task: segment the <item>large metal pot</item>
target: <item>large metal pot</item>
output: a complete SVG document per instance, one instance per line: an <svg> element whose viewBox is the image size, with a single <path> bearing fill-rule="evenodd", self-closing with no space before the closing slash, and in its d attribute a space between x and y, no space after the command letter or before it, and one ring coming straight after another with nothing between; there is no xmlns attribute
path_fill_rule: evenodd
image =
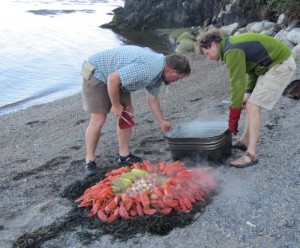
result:
<svg viewBox="0 0 300 248"><path fill-rule="evenodd" d="M207 160L207 161L224 162L231 154L231 148L232 136L228 129L228 124L224 121L208 121L206 122L196 121L180 124L175 127L169 132L165 136L168 145L171 153L172 158L175 160L184 160L188 159L194 161L201 162Z"/></svg>

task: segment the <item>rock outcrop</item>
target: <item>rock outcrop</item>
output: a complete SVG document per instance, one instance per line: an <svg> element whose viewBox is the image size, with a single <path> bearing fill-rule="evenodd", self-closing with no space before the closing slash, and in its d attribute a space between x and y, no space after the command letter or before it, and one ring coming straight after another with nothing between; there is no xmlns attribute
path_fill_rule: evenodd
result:
<svg viewBox="0 0 300 248"><path fill-rule="evenodd" d="M237 22L242 26L244 26L251 22L265 20L272 20L272 14L268 8L266 0L256 1L258 0L247 0L243 1L235 0L125 0L124 8L118 8L114 10L114 16L111 22L101 27L129 29L138 29L145 30L152 29L173 28L199 26L206 26L213 24L216 26L222 26Z"/></svg>

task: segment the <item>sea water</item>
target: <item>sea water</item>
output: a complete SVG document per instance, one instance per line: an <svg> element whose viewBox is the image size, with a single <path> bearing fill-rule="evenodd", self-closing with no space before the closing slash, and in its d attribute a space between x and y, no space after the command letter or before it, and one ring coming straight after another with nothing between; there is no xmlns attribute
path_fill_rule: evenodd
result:
<svg viewBox="0 0 300 248"><path fill-rule="evenodd" d="M111 22L113 9L125 5L123 0L62 0L58 1L50 0L1 0L0 7L0 109L0 115L6 114L15 111L34 105L44 103L77 93L81 90L82 79L80 72L83 61L90 55L102 50L122 45L123 43L111 30L99 28L100 24Z"/></svg>

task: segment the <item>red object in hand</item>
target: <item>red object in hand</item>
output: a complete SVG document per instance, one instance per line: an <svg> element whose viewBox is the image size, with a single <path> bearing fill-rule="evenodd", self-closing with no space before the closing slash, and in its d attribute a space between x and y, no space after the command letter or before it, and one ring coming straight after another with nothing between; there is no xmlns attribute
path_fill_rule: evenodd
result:
<svg viewBox="0 0 300 248"><path fill-rule="evenodd" d="M230 106L229 119L228 123L229 127L229 131L235 135L237 135L238 131L238 122L240 118L241 110L241 108L231 108Z"/></svg>
<svg viewBox="0 0 300 248"><path fill-rule="evenodd" d="M120 128L121 129L125 129L133 127L135 124L135 123L130 115L131 114L129 114L124 111L122 112L122 116L123 117L119 118L118 124Z"/></svg>

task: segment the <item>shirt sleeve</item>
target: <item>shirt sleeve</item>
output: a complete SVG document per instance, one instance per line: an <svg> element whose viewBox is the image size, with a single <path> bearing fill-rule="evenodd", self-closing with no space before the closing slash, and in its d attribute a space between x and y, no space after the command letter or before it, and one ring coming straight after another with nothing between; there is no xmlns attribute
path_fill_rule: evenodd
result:
<svg viewBox="0 0 300 248"><path fill-rule="evenodd" d="M256 75L254 71L252 71L248 73L247 78L247 82L246 86L245 93L252 93L253 90L256 84L258 76Z"/></svg>
<svg viewBox="0 0 300 248"><path fill-rule="evenodd" d="M245 89L246 77L246 61L245 54L242 50L238 49L229 49L224 55L224 61L227 67L229 72L230 84L230 94L231 102L230 106L233 108L240 108L242 107Z"/></svg>

